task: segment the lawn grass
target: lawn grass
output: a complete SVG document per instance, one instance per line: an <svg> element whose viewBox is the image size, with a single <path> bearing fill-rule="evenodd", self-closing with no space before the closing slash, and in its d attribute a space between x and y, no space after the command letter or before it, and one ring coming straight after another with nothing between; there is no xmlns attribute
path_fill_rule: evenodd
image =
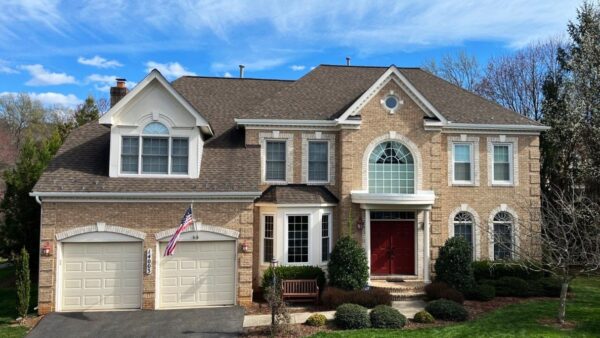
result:
<svg viewBox="0 0 600 338"><path fill-rule="evenodd" d="M0 337L5 338L9 338L24 337L28 331L28 327L18 326L11 325L18 316L16 312L16 301L17 297L13 282L5 283L8 281L14 279L15 270L14 267L9 267L0 269L0 284L7 287L0 288ZM30 312L32 312L37 303L37 285L33 284L32 283L31 288Z"/></svg>
<svg viewBox="0 0 600 338"><path fill-rule="evenodd" d="M565 330L540 324L539 320L555 318L558 304L558 300L534 301L511 305L488 314L476 320L459 324L437 328L409 330L376 330L372 329L349 331L340 331L329 333L323 333L313 336L318 338L333 337L433 337L600 337L600 277L593 278L579 278L573 283L572 288L575 298L569 299L567 306L567 320L577 324L573 329Z"/></svg>

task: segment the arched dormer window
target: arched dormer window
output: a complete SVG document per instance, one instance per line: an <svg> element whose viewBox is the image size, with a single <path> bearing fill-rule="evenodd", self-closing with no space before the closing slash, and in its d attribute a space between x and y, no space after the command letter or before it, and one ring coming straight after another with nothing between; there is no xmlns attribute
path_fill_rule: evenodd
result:
<svg viewBox="0 0 600 338"><path fill-rule="evenodd" d="M189 141L188 137L170 137L169 129L163 124L159 122L151 122L143 128L142 136L123 136L122 140L121 157L121 172L127 174L151 174L166 175L170 174L179 175L188 175Z"/></svg>
<svg viewBox="0 0 600 338"><path fill-rule="evenodd" d="M385 141L376 146L369 158L368 174L369 184L369 192L374 193L403 193L410 194L414 193L414 173L415 169L413 156L407 147L396 141Z"/></svg>

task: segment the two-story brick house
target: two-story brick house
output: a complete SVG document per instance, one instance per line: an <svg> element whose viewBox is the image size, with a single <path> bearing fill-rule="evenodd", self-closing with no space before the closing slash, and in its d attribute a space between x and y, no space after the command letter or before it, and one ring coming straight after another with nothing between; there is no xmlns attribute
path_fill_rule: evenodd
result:
<svg viewBox="0 0 600 338"><path fill-rule="evenodd" d="M512 254L493 241L514 242L519 223L528 220L530 213L517 213L516 196L531 202L534 215L539 208L539 134L545 127L416 68L333 66L321 65L296 81L185 76L169 84L156 69L127 94L122 82L112 90L114 106L100 120L74 130L31 193L42 204L39 312L108 309L162 309L250 303L263 271L274 257L282 264L325 265L337 237L350 233L363 244L369 259L371 279L397 277L428 281L439 248L449 236L462 235L473 245L474 259L499 259ZM182 235L174 256L163 257L164 248L188 205L192 204L196 224Z"/></svg>

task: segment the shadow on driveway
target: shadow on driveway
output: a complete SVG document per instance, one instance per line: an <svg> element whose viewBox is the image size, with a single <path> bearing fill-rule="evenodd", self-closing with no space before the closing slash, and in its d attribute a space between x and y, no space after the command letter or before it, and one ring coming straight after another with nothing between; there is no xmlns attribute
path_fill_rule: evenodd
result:
<svg viewBox="0 0 600 338"><path fill-rule="evenodd" d="M65 337L109 337L113 338L124 337L237 337L243 330L244 308L237 307L222 307L195 309L171 310L95 312L52 313L45 316L27 337L32 338Z"/></svg>

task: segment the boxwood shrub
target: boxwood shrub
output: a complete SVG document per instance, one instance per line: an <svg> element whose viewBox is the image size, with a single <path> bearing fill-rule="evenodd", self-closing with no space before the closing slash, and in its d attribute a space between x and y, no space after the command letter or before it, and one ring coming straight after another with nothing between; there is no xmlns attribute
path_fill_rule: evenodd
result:
<svg viewBox="0 0 600 338"><path fill-rule="evenodd" d="M305 323L305 324L310 326L319 327L323 326L327 323L327 319L324 314L316 313L308 317Z"/></svg>
<svg viewBox="0 0 600 338"><path fill-rule="evenodd" d="M528 264L516 261L511 263L505 263L493 262L486 260L473 262L472 263L474 278L479 282L482 280L490 279L495 280L504 277L517 277L526 280L536 280L544 277L543 272L538 271L534 271L530 268L526 268Z"/></svg>
<svg viewBox="0 0 600 338"><path fill-rule="evenodd" d="M559 297L561 292L562 286L562 284L560 280L554 277L547 277L539 280L539 281L543 287L544 291L544 295L548 297Z"/></svg>
<svg viewBox="0 0 600 338"><path fill-rule="evenodd" d="M464 293L466 299L478 301L489 301L493 299L496 294L494 286L489 284L479 284Z"/></svg>
<svg viewBox="0 0 600 338"><path fill-rule="evenodd" d="M516 277L502 277L494 282L494 286L496 290L496 296L507 297L528 297L530 294L530 288L528 282L520 278Z"/></svg>
<svg viewBox="0 0 600 338"><path fill-rule="evenodd" d="M464 302L464 297L462 293L452 288L448 284L439 281L435 281L425 286L425 290L426 296L429 301L440 299L446 299L454 301L461 304Z"/></svg>
<svg viewBox="0 0 600 338"><path fill-rule="evenodd" d="M452 301L443 299L439 299L428 303L424 309L428 312L436 319L452 321L463 321L467 320L468 316L468 312L462 305Z"/></svg>
<svg viewBox="0 0 600 338"><path fill-rule="evenodd" d="M316 266L276 266L275 271L276 275L279 280L286 279L317 279L317 283L321 291L325 285L326 281L325 272L320 267ZM262 287L265 288L272 284L273 271L271 267L270 267L264 271L262 281Z"/></svg>
<svg viewBox="0 0 600 338"><path fill-rule="evenodd" d="M339 306L336 310L335 317L335 321L336 325L343 329L359 329L366 328L370 326L370 321L368 313L366 308L359 305L353 304L344 304Z"/></svg>
<svg viewBox="0 0 600 338"><path fill-rule="evenodd" d="M344 236L337 241L331 253L328 265L329 285L346 290L354 290L361 289L366 286L369 275L369 270L366 252L358 242L349 236Z"/></svg>
<svg viewBox="0 0 600 338"><path fill-rule="evenodd" d="M375 328L402 328L406 323L406 317L397 310L390 306L384 305L379 305L374 308L370 313L371 326Z"/></svg>
<svg viewBox="0 0 600 338"><path fill-rule="evenodd" d="M458 235L447 240L444 245L439 251L439 255L435 263L436 281L441 281L446 283L453 288L459 291L464 291L470 288L474 285L474 281L472 263L472 249L468 242L463 238Z"/></svg>
<svg viewBox="0 0 600 338"><path fill-rule="evenodd" d="M434 323L435 321L434 317L428 312L424 310L423 310L416 313L413 318L413 321L419 323Z"/></svg>
<svg viewBox="0 0 600 338"><path fill-rule="evenodd" d="M372 308L378 305L391 305L392 301L392 296L388 291L381 289L373 288L366 290L355 290L349 291L331 287L327 287L321 295L321 303L325 306L332 309L336 308L340 305L347 303L357 304L368 308Z"/></svg>

